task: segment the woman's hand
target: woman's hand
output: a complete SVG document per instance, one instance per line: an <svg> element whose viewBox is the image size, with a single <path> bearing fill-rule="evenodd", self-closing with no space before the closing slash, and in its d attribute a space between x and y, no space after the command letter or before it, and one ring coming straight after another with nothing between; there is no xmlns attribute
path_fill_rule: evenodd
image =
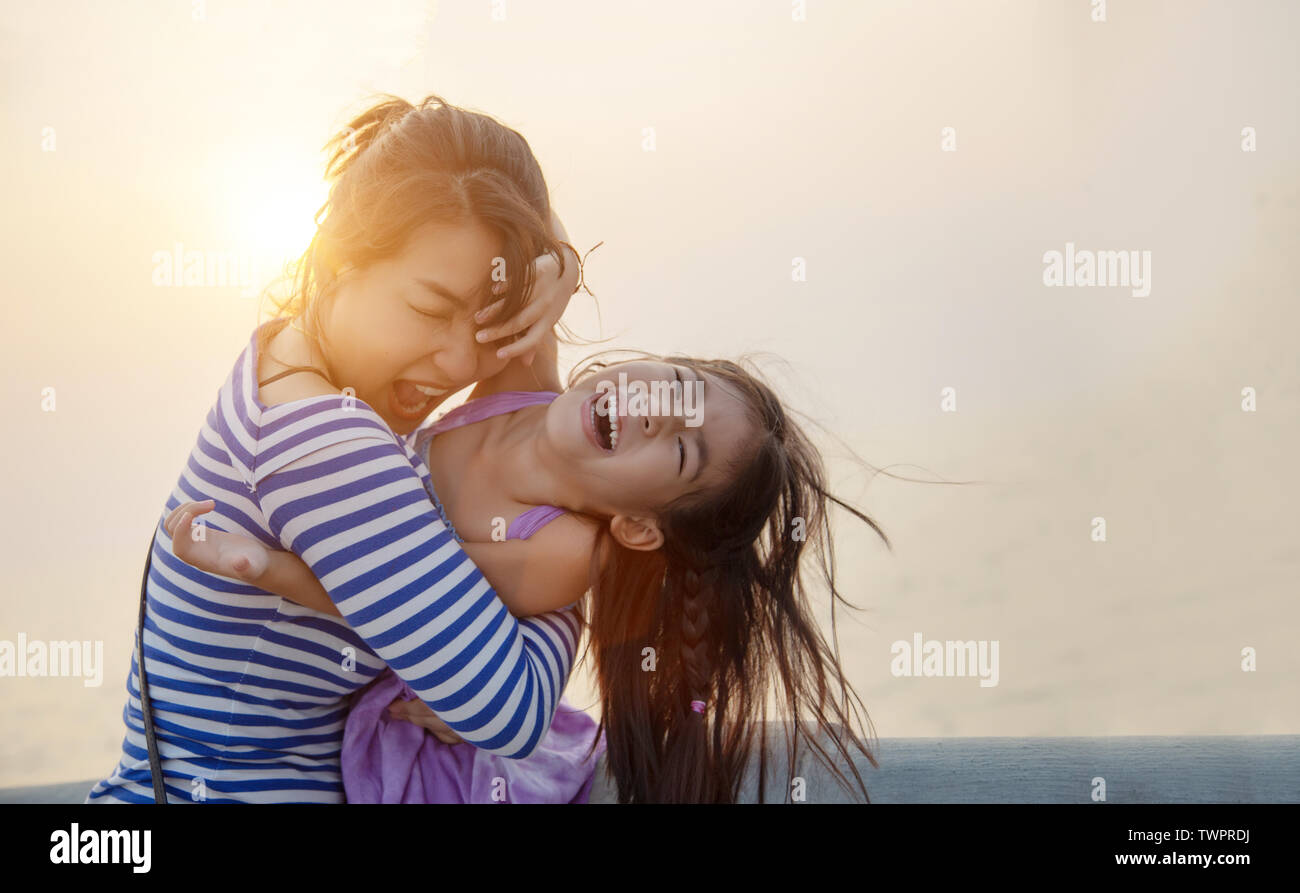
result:
<svg viewBox="0 0 1300 893"><path fill-rule="evenodd" d="M577 286L579 275L579 258L568 247L562 246L562 250L568 254L563 275L556 257L546 253L533 261L534 282L525 304L513 318L497 325L481 328L475 337L481 343L487 343L522 333L518 339L496 351L499 359L519 358L526 365L531 364L543 339L553 333L553 328L563 315ZM474 320L481 325L488 323L501 309L504 299L500 299L480 310ZM498 294L505 289L505 283L497 283L493 288L493 293Z"/></svg>
<svg viewBox="0 0 1300 893"><path fill-rule="evenodd" d="M443 743L452 744L462 743L464 740L445 723L422 701L418 699L407 701L397 698L388 707L389 714L395 719L408 721L424 727Z"/></svg>
<svg viewBox="0 0 1300 893"><path fill-rule="evenodd" d="M206 572L251 583L257 583L266 571L269 563L269 551L256 539L213 529L201 524L194 526L192 519L213 509L216 505L212 499L199 502L185 502L175 508L163 524L171 538L173 554L188 564Z"/></svg>

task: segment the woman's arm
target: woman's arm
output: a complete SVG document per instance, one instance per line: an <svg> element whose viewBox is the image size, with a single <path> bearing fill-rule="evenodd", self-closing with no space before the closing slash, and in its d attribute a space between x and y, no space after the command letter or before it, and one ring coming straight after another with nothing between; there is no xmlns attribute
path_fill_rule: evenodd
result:
<svg viewBox="0 0 1300 893"><path fill-rule="evenodd" d="M465 543L461 545L515 617L527 617L559 610L579 600L587 590L590 561L595 542L595 528L567 514L553 521L528 540L514 540L497 543ZM206 572L234 578L319 612L343 616L311 569L293 552L268 549L254 538L195 525L193 521L216 505L209 501L182 503L163 522L172 540L174 554L188 564ZM202 530L201 540L194 532Z"/></svg>
<svg viewBox="0 0 1300 893"><path fill-rule="evenodd" d="M517 759L531 754L548 727L574 660L581 620L572 610L516 620L437 516L421 478L390 432L385 437L357 435L359 411L340 404L315 403L309 421L297 413L282 423L300 432L295 459L267 463L251 483L267 527L285 548L297 554L317 578L352 631L461 737L479 748ZM275 442L277 433L263 427L257 440Z"/></svg>

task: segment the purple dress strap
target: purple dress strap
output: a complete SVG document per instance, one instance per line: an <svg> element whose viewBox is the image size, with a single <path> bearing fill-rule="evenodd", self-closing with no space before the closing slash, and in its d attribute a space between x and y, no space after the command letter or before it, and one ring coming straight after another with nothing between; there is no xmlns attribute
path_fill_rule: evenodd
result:
<svg viewBox="0 0 1300 893"><path fill-rule="evenodd" d="M551 521L564 514L565 510L554 506L542 505L533 507L523 512L512 521L507 531L506 539L515 539L526 540Z"/></svg>
<svg viewBox="0 0 1300 893"><path fill-rule="evenodd" d="M407 437L417 455L427 459L428 444L436 434L533 405L548 404L559 396L556 391L503 391L469 401L450 411L444 416L431 424L418 429Z"/></svg>
<svg viewBox="0 0 1300 893"><path fill-rule="evenodd" d="M548 404L559 396L558 392L546 391L506 391L491 394L468 402L452 410L429 427L429 433L434 434L480 421L494 416L509 413L530 405Z"/></svg>

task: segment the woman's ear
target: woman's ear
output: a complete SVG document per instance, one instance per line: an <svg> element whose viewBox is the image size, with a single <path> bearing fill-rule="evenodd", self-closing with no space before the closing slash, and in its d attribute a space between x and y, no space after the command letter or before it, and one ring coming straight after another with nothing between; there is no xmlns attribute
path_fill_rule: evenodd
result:
<svg viewBox="0 0 1300 893"><path fill-rule="evenodd" d="M656 519L617 515L610 520L610 531L615 540L621 545L629 549L641 551L651 551L659 549L665 540Z"/></svg>

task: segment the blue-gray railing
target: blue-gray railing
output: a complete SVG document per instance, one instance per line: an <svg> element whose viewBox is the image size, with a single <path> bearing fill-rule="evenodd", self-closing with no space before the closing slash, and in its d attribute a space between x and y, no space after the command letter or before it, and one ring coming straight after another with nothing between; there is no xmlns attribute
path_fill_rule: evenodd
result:
<svg viewBox="0 0 1300 893"><path fill-rule="evenodd" d="M1300 735L1240 736L1061 738L881 738L875 752L880 768L875 770L860 754L855 761L874 803L1093 803L1103 791L1106 803L1300 803ZM862 801L840 788L829 771L815 761L805 745L800 747L794 773L787 771L782 731L770 731L766 802L783 802L793 798L810 803L849 803ZM0 789L0 802L80 803L93 785L94 779L53 785ZM618 799L601 763L590 798L593 803L613 803ZM757 766L752 764L742 794L742 802L757 802Z"/></svg>

